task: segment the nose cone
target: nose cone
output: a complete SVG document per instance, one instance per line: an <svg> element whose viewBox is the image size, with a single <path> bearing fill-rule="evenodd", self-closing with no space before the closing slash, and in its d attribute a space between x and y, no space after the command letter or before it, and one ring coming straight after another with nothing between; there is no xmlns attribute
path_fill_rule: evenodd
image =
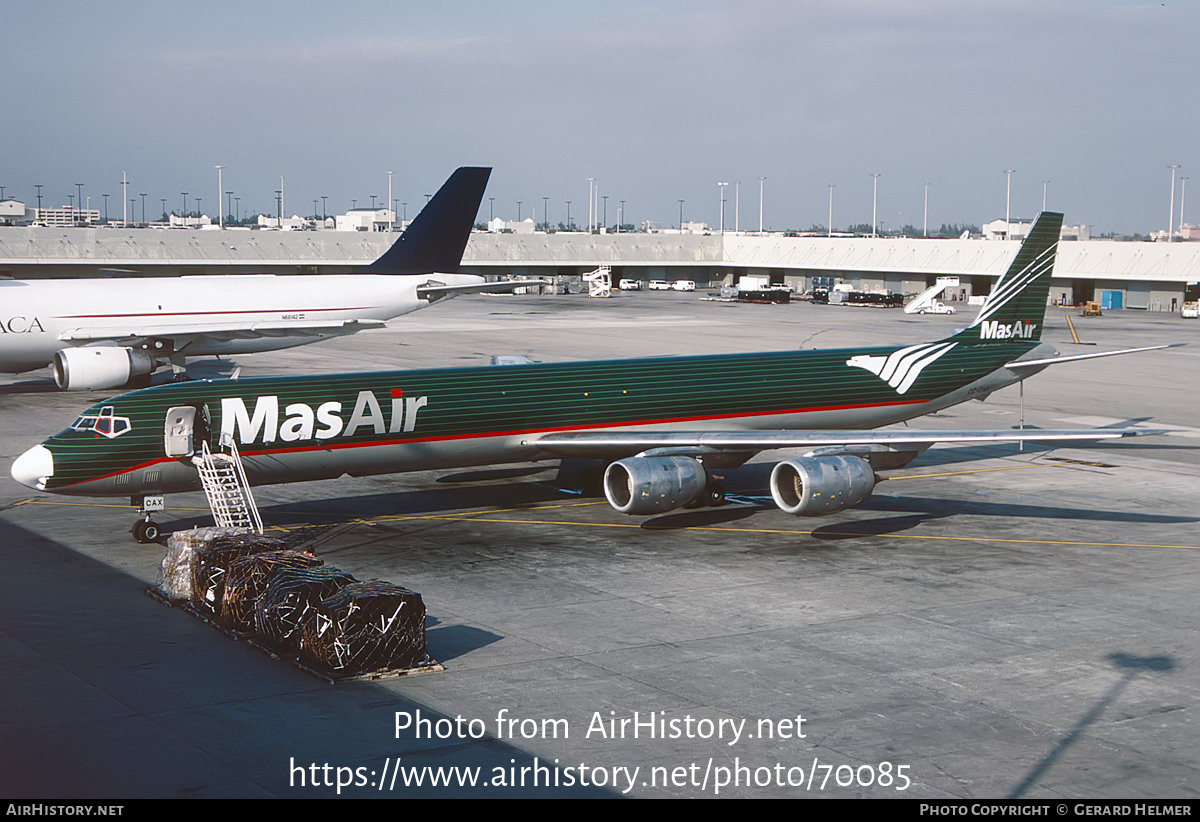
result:
<svg viewBox="0 0 1200 822"><path fill-rule="evenodd" d="M27 451L16 459L12 465L11 472L13 479L25 486L38 490L45 490L46 482L53 474L53 455L44 445L37 445Z"/></svg>

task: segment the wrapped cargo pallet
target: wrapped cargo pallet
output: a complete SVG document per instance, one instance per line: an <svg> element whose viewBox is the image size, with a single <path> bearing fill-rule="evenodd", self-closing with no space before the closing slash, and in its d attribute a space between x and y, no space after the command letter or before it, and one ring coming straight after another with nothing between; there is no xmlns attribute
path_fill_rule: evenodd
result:
<svg viewBox="0 0 1200 822"><path fill-rule="evenodd" d="M251 631L254 627L254 610L256 602L276 573L285 568L309 568L323 565L323 561L310 553L286 550L282 551L270 551L235 558L230 562L224 585L224 592L221 599L220 622L228 628L241 631Z"/></svg>
<svg viewBox="0 0 1200 822"><path fill-rule="evenodd" d="M193 564L193 589L191 601L201 613L215 616L220 613L223 595L230 562L237 558L265 552L285 550L288 546L281 540L252 532L241 534L220 536L211 540L206 547L197 552Z"/></svg>
<svg viewBox="0 0 1200 822"><path fill-rule="evenodd" d="M312 608L304 620L301 659L317 668L351 675L391 669L412 668L425 660L425 608L420 594L384 581L373 580L345 586Z"/></svg>
<svg viewBox="0 0 1200 822"><path fill-rule="evenodd" d="M203 549L216 537L246 533L246 529L215 527L206 527L172 532L167 541L167 551L161 564L157 589L163 597L174 601L191 599L193 591L193 568L196 554Z"/></svg>
<svg viewBox="0 0 1200 822"><path fill-rule="evenodd" d="M326 566L310 568L283 568L274 574L254 606L254 629L261 639L282 652L293 654L299 651L302 625L309 611L316 605L345 586L358 581L352 575L336 568Z"/></svg>

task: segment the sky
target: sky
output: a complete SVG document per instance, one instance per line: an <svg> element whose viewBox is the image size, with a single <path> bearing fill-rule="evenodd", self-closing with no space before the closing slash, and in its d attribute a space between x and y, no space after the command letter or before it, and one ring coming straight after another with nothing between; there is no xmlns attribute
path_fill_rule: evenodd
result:
<svg viewBox="0 0 1200 822"><path fill-rule="evenodd" d="M110 218L120 219L122 171L132 199L146 192L148 217L187 205L215 215L218 164L242 211L273 211L281 176L286 213L308 215L324 195L328 214L386 201L390 170L393 198L409 216L460 164L494 167L480 217L567 219L586 223L589 180L595 179L611 226L624 199L624 222L675 225L683 218L718 225L725 181L725 228L758 229L761 182L763 227L795 230L828 223L831 184L835 228L879 219L884 229L923 224L926 189L930 227L1003 219L1011 180L1011 215L1029 218L1046 206L1098 232L1143 233L1165 228L1171 211L1171 164L1177 164L1173 218L1178 223L1184 176L1200 169L1200 110L1194 88L1200 61L1200 3L1193 0L885 0L694 2L381 2L206 2L4 3L0 34L0 183L6 195L34 204L41 183L44 206L66 205L78 189L98 209L106 192Z"/></svg>

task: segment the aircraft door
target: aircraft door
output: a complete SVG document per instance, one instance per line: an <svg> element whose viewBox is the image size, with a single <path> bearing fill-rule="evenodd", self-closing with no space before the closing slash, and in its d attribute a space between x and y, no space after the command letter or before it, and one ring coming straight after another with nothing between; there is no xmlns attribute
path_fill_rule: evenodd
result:
<svg viewBox="0 0 1200 822"><path fill-rule="evenodd" d="M175 458L190 457L195 451L194 440L196 421L198 409L192 406L168 408L165 420L164 435L164 448L166 456Z"/></svg>

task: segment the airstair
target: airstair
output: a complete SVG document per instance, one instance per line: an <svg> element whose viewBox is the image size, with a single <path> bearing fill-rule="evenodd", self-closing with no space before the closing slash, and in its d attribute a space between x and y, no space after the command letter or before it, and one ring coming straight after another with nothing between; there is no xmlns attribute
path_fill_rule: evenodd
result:
<svg viewBox="0 0 1200 822"><path fill-rule="evenodd" d="M939 276L935 283L904 306L905 313L923 313L932 310L938 298L947 287L959 287L959 278L955 276ZM936 313L954 313L950 312L933 312Z"/></svg>
<svg viewBox="0 0 1200 822"><path fill-rule="evenodd" d="M583 275L582 279L589 284L589 297L604 298L608 298L612 297L611 271L611 266L601 266L596 270L587 274Z"/></svg>
<svg viewBox="0 0 1200 822"><path fill-rule="evenodd" d="M207 442L202 442L201 455L192 458L197 468L217 527L247 528L261 534L263 530L262 521L251 492L236 445L231 438L224 438L222 444L224 451L214 453L210 451Z"/></svg>

